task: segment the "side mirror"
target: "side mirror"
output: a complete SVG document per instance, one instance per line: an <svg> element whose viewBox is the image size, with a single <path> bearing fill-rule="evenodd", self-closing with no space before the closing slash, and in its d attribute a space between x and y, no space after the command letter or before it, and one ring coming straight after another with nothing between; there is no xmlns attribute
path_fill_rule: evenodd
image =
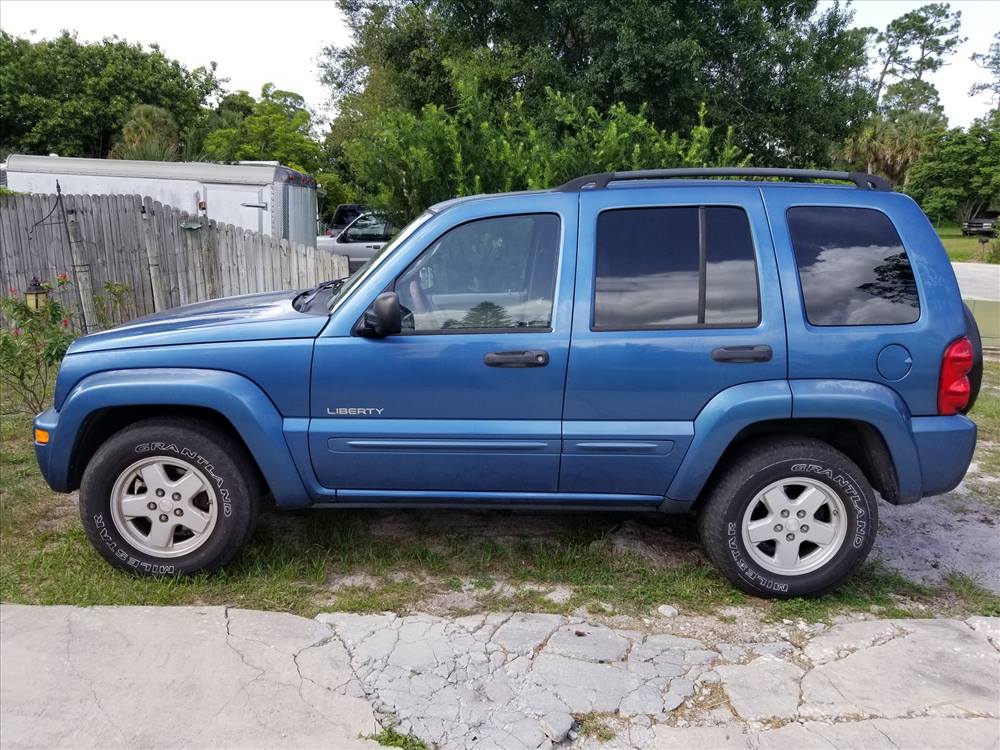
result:
<svg viewBox="0 0 1000 750"><path fill-rule="evenodd" d="M401 331L401 309L398 295L394 292L384 292L377 297L369 308L364 314L355 329L355 333L361 336L376 338L381 338Z"/></svg>

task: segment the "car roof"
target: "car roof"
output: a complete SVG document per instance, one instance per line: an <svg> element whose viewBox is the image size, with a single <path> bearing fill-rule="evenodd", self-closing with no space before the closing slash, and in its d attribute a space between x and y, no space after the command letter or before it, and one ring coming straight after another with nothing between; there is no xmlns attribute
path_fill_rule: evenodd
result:
<svg viewBox="0 0 1000 750"><path fill-rule="evenodd" d="M638 190L670 188L738 188L787 189L820 188L840 191L859 192L853 185L813 182L782 182L770 180L698 179L672 179L667 178L654 180L645 179L637 180L624 180L610 184L604 189L611 190ZM427 210L432 213L440 213L455 206L479 201L515 198L529 198L537 195L564 192L557 188L542 190L530 190L480 194L452 198L432 205ZM593 192L592 188L581 188L578 193Z"/></svg>

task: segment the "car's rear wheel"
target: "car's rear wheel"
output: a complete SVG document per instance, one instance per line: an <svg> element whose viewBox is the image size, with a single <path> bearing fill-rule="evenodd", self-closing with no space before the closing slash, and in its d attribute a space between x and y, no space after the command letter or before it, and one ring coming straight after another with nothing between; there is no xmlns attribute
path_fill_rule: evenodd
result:
<svg viewBox="0 0 1000 750"><path fill-rule="evenodd" d="M258 502L255 470L243 446L225 432L205 421L175 418L139 421L114 435L99 448L85 470L80 490L80 511L85 531L99 553L116 567L150 575L186 574L214 570L232 559L254 529Z"/></svg>
<svg viewBox="0 0 1000 750"><path fill-rule="evenodd" d="M699 526L703 543L711 560L729 580L743 590L759 596L780 597L817 595L830 590L852 575L869 554L877 529L877 510L874 492L859 468L845 456L824 442L807 438L780 438L748 448L735 456L712 487L699 513Z"/></svg>

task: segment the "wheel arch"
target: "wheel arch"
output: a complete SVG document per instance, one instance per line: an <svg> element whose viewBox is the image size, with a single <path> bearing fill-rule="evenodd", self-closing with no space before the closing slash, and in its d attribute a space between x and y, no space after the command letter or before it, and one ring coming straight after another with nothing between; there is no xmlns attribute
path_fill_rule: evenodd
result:
<svg viewBox="0 0 1000 750"><path fill-rule="evenodd" d="M119 431L138 422L162 417L183 418L208 423L232 436L246 451L247 457L256 470L255 480L261 490L261 495L271 491L256 458L237 429L225 415L216 409L200 406L186 406L170 404L143 404L141 413L133 406L114 406L98 409L87 415L79 429L71 455L68 470L68 480L72 489L79 487L85 468L102 444Z"/></svg>
<svg viewBox="0 0 1000 750"><path fill-rule="evenodd" d="M230 372L194 369L149 369L101 372L84 379L73 388L60 409L56 433L51 442L47 476L54 487L65 490L75 489L89 460L103 440L126 425L154 416L189 416L210 422L234 435L246 449L264 485L273 495L277 504L294 507L306 506L311 502L296 468L283 433L283 421L275 406L261 389L247 378Z"/></svg>
<svg viewBox="0 0 1000 750"><path fill-rule="evenodd" d="M718 460L702 491L692 506L695 511L702 503L708 491L736 458L754 446L777 437L808 437L820 440L843 453L860 468L871 485L884 499L892 504L899 504L899 485L892 457L881 433L872 424L856 420L837 418L814 418L810 419L779 419L756 422L740 430Z"/></svg>
<svg viewBox="0 0 1000 750"><path fill-rule="evenodd" d="M712 480L717 477L733 454L751 442L759 441L770 435L802 435L821 439L847 455L864 471L869 481L887 501L896 505L914 502L922 496L920 464L910 427L910 416L906 405L895 392L883 385L863 381L810 380L806 381L766 381L739 385L721 392L708 403L695 420L695 437L666 494L665 509L695 506Z"/></svg>

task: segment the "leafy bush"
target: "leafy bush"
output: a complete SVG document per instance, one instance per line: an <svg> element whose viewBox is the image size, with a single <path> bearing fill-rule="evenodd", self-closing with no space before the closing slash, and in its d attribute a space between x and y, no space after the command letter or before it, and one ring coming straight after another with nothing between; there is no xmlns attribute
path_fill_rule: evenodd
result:
<svg viewBox="0 0 1000 750"><path fill-rule="evenodd" d="M106 295L94 295L95 309L99 328L103 330L118 325L135 316L134 307L134 299L131 294L131 289L128 284L122 282L106 281L103 286Z"/></svg>
<svg viewBox="0 0 1000 750"><path fill-rule="evenodd" d="M0 328L0 386L13 397L13 406L21 411L41 412L51 400L55 373L69 345L76 335L67 312L59 300L51 296L39 310L31 310L16 290L11 289L11 295L0 299L0 310L7 325ZM63 287L69 283L64 273L53 282L55 287ZM53 284L45 284L45 288L52 288Z"/></svg>
<svg viewBox="0 0 1000 750"><path fill-rule="evenodd" d="M732 131L718 132L705 125L705 106L699 111L699 122L688 134L669 133L659 129L647 118L644 108L634 113L619 103L604 111L580 104L576 99L548 90L543 112L529 113L519 93L509 107L499 112L483 101L476 80L462 82L458 106L450 109L432 104L415 113L402 109L390 109L360 125L360 133L342 143L345 166L365 201L403 223L433 203L455 196L550 187L585 173L652 168L719 166L742 166L750 160L735 144Z"/></svg>

